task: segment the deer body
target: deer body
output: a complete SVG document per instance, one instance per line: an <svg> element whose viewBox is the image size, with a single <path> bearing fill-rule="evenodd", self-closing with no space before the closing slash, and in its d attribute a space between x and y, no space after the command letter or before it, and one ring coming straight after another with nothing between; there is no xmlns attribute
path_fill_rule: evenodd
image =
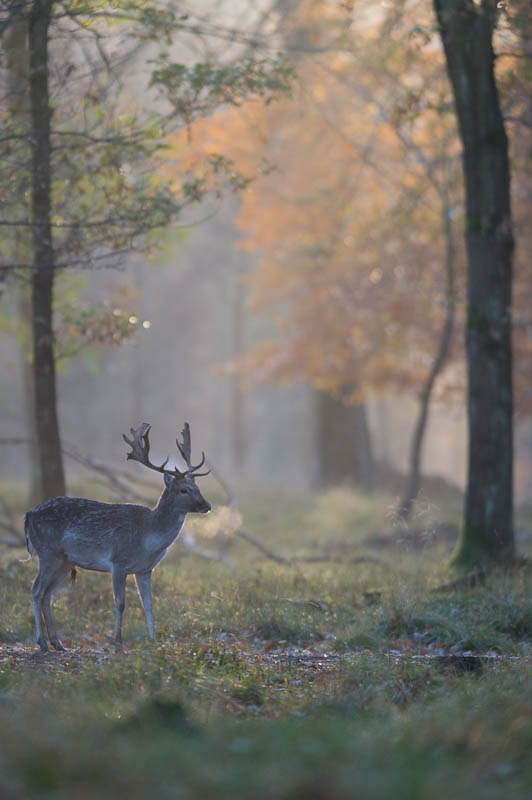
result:
<svg viewBox="0 0 532 800"><path fill-rule="evenodd" d="M60 497L51 499L25 514L25 532L29 552L39 556L39 570L32 587L32 592L38 643L43 652L49 650L42 623L44 618L51 644L57 649L64 649L57 635L51 614L50 603L53 592L62 579L75 567L102 572L110 572L112 576L116 610L115 642L120 643L122 620L125 603L125 588L127 576L134 573L139 594L145 611L149 635L153 640L154 632L151 591L151 572L178 536L188 512L207 513L211 508L195 483L193 471L199 468L190 466L190 446L181 451L190 469L183 473L176 470L172 472L151 465L148 459L149 444L148 440L149 427L145 424L131 433L144 440L143 463L158 471L164 472L165 488L155 509L131 504L109 504L80 498ZM128 457L141 461L134 449Z"/></svg>

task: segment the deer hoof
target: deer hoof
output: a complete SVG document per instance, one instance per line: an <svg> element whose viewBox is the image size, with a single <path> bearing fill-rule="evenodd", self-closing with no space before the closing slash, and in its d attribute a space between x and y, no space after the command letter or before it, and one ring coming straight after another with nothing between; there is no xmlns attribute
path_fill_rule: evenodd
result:
<svg viewBox="0 0 532 800"><path fill-rule="evenodd" d="M51 640L51 643L55 650L59 651L66 652L66 648L63 645L60 640Z"/></svg>
<svg viewBox="0 0 532 800"><path fill-rule="evenodd" d="M47 643L46 640L38 640L38 644L40 648L40 652L43 653L47 653L49 652L49 648Z"/></svg>

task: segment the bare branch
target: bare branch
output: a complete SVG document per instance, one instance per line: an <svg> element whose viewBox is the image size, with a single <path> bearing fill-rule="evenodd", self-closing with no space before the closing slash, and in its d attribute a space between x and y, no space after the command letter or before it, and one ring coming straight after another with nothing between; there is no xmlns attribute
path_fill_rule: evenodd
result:
<svg viewBox="0 0 532 800"><path fill-rule="evenodd" d="M6 522L0 520L0 528L10 533L15 538L9 539L2 539L1 543L16 547L24 546L25 542L24 534L22 532L17 526L14 517L14 513L12 508L8 504L4 497L0 495L0 507L6 519Z"/></svg>
<svg viewBox="0 0 532 800"><path fill-rule="evenodd" d="M149 503L152 498L132 488L130 484L121 478L118 471L112 469L88 457L77 452L70 447L63 447L62 450L65 455L88 469L104 477L108 485L119 492L120 496L136 500L145 503Z"/></svg>

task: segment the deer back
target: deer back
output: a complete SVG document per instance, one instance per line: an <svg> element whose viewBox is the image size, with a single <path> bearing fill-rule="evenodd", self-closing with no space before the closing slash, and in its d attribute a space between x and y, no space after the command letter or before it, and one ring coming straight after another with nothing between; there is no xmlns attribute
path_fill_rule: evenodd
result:
<svg viewBox="0 0 532 800"><path fill-rule="evenodd" d="M36 552L40 559L50 560L61 559L86 568L107 571L111 570L114 565L125 564L132 556L134 561L141 550L144 536L150 529L152 511L148 508L131 504L107 504L80 498L61 497L52 499L30 511L25 517L27 542Z"/></svg>

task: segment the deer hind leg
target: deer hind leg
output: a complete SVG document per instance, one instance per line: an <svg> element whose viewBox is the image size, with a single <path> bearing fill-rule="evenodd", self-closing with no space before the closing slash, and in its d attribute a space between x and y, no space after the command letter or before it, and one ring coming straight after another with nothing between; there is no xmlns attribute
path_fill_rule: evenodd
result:
<svg viewBox="0 0 532 800"><path fill-rule="evenodd" d="M121 629L122 627L122 619L125 606L125 594L127 573L118 569L114 569L112 573L113 588L116 611L116 624L113 639L116 644L122 644L122 639Z"/></svg>
<svg viewBox="0 0 532 800"><path fill-rule="evenodd" d="M56 559L46 559L40 558L39 563L39 571L32 585L32 592L33 606L36 623L37 642L42 652L49 652L48 644L44 633L43 622L43 599L52 581L57 570L62 566L63 562Z"/></svg>
<svg viewBox="0 0 532 800"><path fill-rule="evenodd" d="M36 628L37 642L42 652L49 652L48 644L44 634L43 623L43 615L41 603L44 594L43 585L45 572L41 563L38 572L33 582L32 587L32 598L36 624Z"/></svg>
<svg viewBox="0 0 532 800"><path fill-rule="evenodd" d="M71 564L67 563L63 563L56 570L50 582L47 587L41 602L42 611L48 634L49 639L53 647L58 650L64 651L65 649L58 637L52 615L51 610L51 598L54 591L71 569Z"/></svg>
<svg viewBox="0 0 532 800"><path fill-rule="evenodd" d="M151 572L147 573L135 575L137 588L145 613L148 629L149 637L152 641L154 638L154 623L152 609L151 576Z"/></svg>

